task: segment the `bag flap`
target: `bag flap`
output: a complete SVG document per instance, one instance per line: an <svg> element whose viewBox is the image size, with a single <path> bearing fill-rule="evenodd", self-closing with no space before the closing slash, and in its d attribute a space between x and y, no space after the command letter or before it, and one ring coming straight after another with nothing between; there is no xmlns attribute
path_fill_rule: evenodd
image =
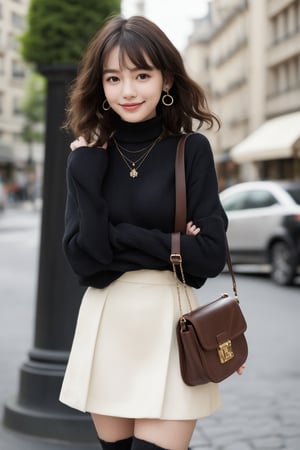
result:
<svg viewBox="0 0 300 450"><path fill-rule="evenodd" d="M208 350L212 350L218 347L222 343L229 339L232 340L238 337L246 331L247 325L239 305L235 299L231 297L220 297L220 298L208 304L198 308L189 313L184 315L188 323L190 322L194 329L198 339L203 348Z"/></svg>

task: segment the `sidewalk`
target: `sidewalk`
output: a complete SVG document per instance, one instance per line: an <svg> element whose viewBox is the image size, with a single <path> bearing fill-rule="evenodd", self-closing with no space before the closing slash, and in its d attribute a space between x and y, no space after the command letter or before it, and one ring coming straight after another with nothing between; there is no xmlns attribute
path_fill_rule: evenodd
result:
<svg viewBox="0 0 300 450"><path fill-rule="evenodd" d="M6 402L17 395L19 370L21 365L27 360L27 352L31 349L35 308L36 282L38 265L38 252L40 225L40 213L29 204L24 204L9 209L0 215L0 303L1 307L0 324L0 349L1 361L0 384L1 420L0 429L0 450L66 450L70 449L79 450L93 450L100 447L96 445L79 445L45 440L15 432L4 427L2 423L3 409Z"/></svg>
<svg viewBox="0 0 300 450"><path fill-rule="evenodd" d="M300 419L299 364L295 359L299 353L299 341L295 332L300 315L299 287L281 291L277 303L274 298L279 289L266 280L240 277L239 283L243 296L243 305L250 326L248 336L251 348L246 374L242 377L235 376L221 384L224 407L207 419L199 420L191 444L192 450L264 450L275 449L300 450ZM19 369L32 345L32 339L35 304L39 233L39 213L28 209L11 210L0 216L0 349L1 361L0 384L0 399L2 414L4 404L17 394ZM14 432L5 428L0 423L0 450L96 450L100 445L73 444L40 439ZM228 275L222 275L212 284L208 283L201 292L201 298L213 299L227 280ZM263 325L267 321L273 324L267 336ZM277 339L278 323L282 328L279 333L284 339ZM295 361L290 366L288 361Z"/></svg>

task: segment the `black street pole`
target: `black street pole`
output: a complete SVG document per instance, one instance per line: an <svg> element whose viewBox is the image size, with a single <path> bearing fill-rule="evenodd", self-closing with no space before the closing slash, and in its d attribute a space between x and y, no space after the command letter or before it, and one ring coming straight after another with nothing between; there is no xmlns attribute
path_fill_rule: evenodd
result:
<svg viewBox="0 0 300 450"><path fill-rule="evenodd" d="M65 117L67 91L76 74L76 67L67 65L40 67L40 71L48 80L46 131L46 144L44 170L43 203L41 236L34 345L20 371L19 391L16 399L7 402L4 412L4 423L7 427L23 433L64 441L91 442L96 441L96 435L89 415L80 413L61 404L58 399L65 368L71 344L82 293L67 263L62 251L62 239L64 224L64 213L66 193L65 182L66 161L69 151L70 136L61 128Z"/></svg>

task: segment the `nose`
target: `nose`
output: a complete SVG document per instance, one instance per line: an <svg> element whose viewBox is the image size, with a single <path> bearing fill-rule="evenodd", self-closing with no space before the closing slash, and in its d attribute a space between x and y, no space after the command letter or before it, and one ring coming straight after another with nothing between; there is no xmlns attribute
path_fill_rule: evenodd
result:
<svg viewBox="0 0 300 450"><path fill-rule="evenodd" d="M136 90L133 82L131 81L133 80L125 80L124 79L122 92L123 98L128 99L135 98L137 94L136 95Z"/></svg>

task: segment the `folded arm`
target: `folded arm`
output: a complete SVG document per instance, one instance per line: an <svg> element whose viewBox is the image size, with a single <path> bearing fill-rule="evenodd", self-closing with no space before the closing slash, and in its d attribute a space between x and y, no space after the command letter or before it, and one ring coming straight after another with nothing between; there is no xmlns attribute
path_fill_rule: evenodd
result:
<svg viewBox="0 0 300 450"><path fill-rule="evenodd" d="M107 156L105 150L98 148L81 147L70 154L67 167L67 191L68 191L65 216L65 231L63 239L63 245L65 253L74 271L79 275L89 275L98 271L103 264L106 265L112 262L113 254L108 235L109 227L107 206L102 194L102 187L104 175L107 167Z"/></svg>

